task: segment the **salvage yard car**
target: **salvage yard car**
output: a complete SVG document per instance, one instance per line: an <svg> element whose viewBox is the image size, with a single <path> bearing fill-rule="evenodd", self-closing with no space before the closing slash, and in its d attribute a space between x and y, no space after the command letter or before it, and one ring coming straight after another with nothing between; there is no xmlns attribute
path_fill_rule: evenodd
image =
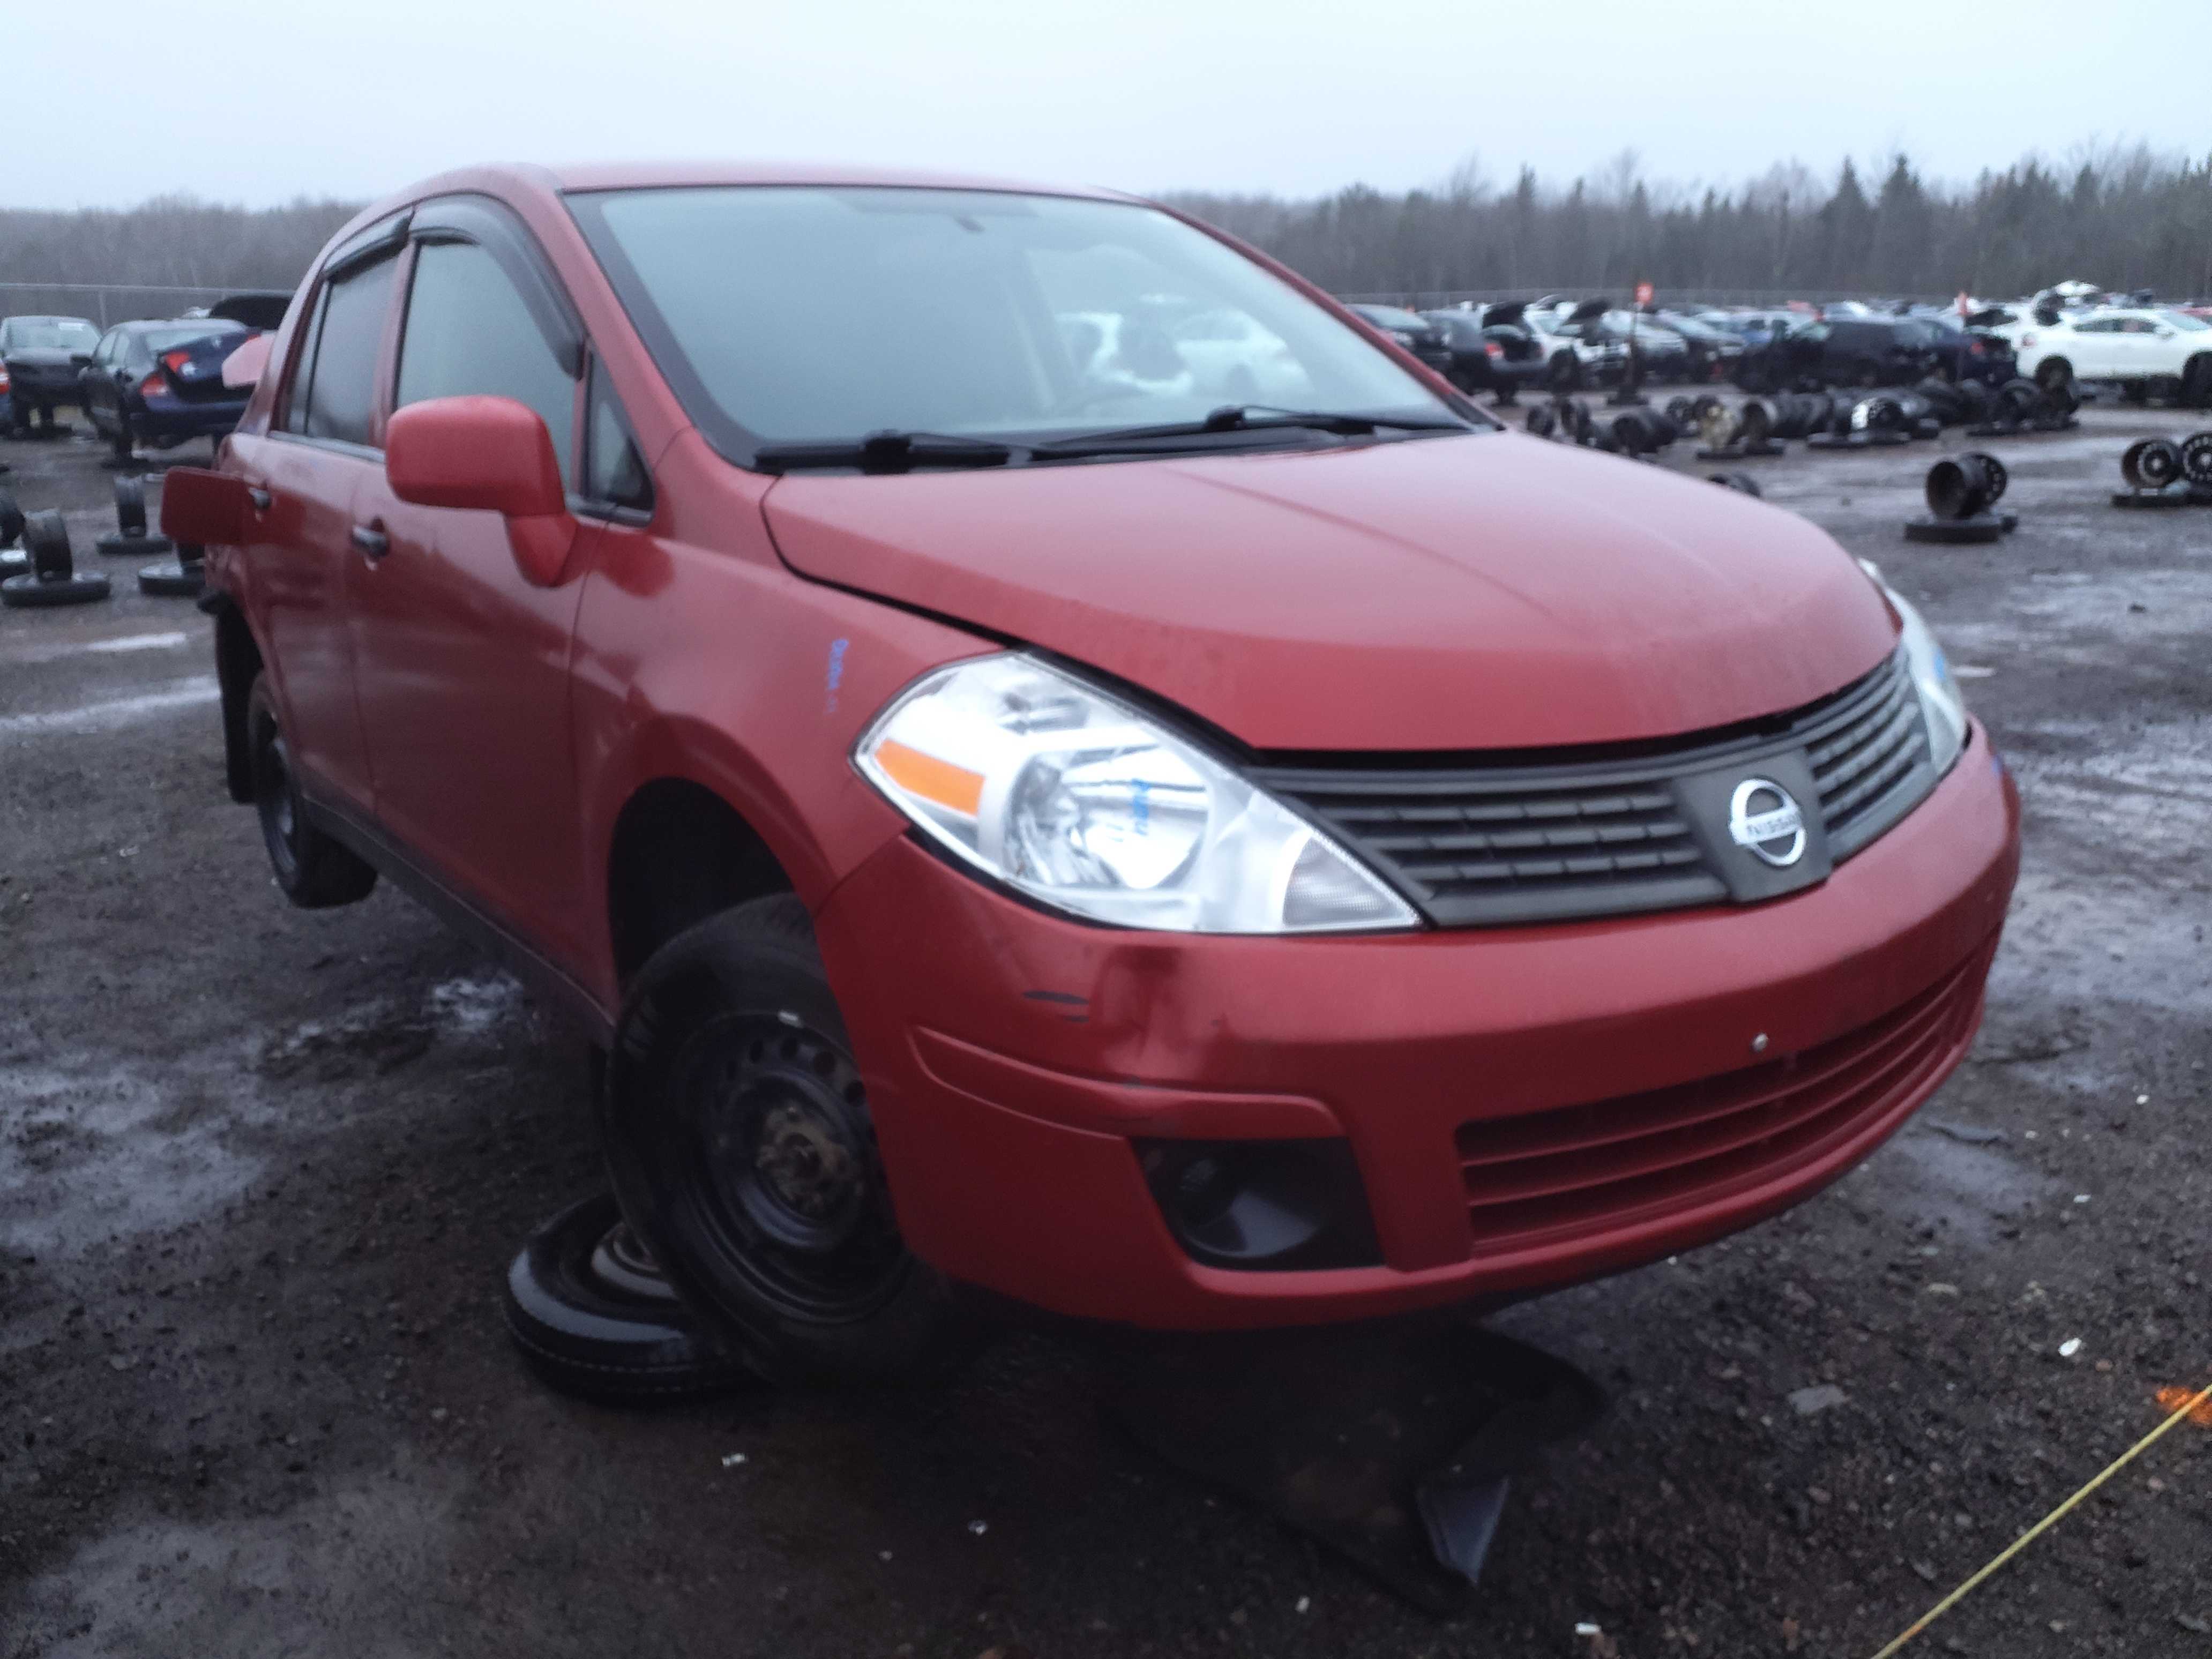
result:
<svg viewBox="0 0 2212 1659"><path fill-rule="evenodd" d="M1874 387L1910 385L1936 369L1942 355L1934 326L1917 319L1846 316L1838 319L1810 322L1747 351L1737 362L1735 375L1737 385L1751 392L1821 388L1831 386Z"/></svg>
<svg viewBox="0 0 2212 1659"><path fill-rule="evenodd" d="M1449 337L1437 323L1414 312L1395 307L1374 304L1353 303L1347 309L1383 332L1429 368L1449 377L1454 353Z"/></svg>
<svg viewBox="0 0 2212 1659"><path fill-rule="evenodd" d="M1422 315L1443 332L1451 355L1447 377L1460 390L1470 393L1489 391L1503 402L1511 402L1520 390L1540 388L1549 374L1547 355L1537 337L1521 323L1523 307L1517 302L1495 306L1423 312Z"/></svg>
<svg viewBox="0 0 2212 1659"><path fill-rule="evenodd" d="M143 321L118 325L102 336L80 373L80 401L88 418L118 462L128 462L139 444L166 450L195 437L219 437L234 427L246 406L246 392L223 385L222 364L250 332L240 322L208 319L180 321Z"/></svg>
<svg viewBox="0 0 2212 1659"><path fill-rule="evenodd" d="M621 1207L684 1298L778 1376L906 1373L971 1293L1142 1328L1246 1328L1506 1303L1711 1241L1809 1197L1891 1137L1966 1052L2017 866L2017 795L1914 608L1805 520L1705 483L1512 433L1297 276L1171 210L1103 192L849 171L706 166L466 170L366 210L316 262L216 468L169 473L164 526L207 547L229 789L257 811L278 885L302 907L358 901L386 874L570 1006L607 1052L600 1123ZM1157 299L1249 319L1296 359L1309 393L1299 409L1226 404L1183 376L1094 378L1099 336L1055 319L1146 316Z"/></svg>
<svg viewBox="0 0 2212 1659"><path fill-rule="evenodd" d="M13 431L56 430L55 410L79 403L78 374L82 357L94 349L100 337L99 331L87 319L55 316L20 315L0 320L0 364L8 376Z"/></svg>
<svg viewBox="0 0 2212 1659"><path fill-rule="evenodd" d="M2018 370L2046 387L2066 386L2077 380L2114 382L2131 401L2146 402L2154 396L2172 398L2190 407L2212 408L2212 324L2179 309L2110 308L2070 313L2041 320L2019 335Z"/></svg>

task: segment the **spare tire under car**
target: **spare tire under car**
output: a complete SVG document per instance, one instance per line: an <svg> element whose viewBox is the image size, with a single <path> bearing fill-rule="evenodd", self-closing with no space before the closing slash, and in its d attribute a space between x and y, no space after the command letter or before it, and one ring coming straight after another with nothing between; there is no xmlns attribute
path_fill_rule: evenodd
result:
<svg viewBox="0 0 2212 1659"><path fill-rule="evenodd" d="M611 1194L600 1193L564 1209L534 1231L508 1269L503 1299L508 1328L526 1363L547 1383L562 1393L605 1402L639 1403L720 1394L757 1380L752 1370L705 1331L662 1279L648 1255L635 1243Z"/></svg>

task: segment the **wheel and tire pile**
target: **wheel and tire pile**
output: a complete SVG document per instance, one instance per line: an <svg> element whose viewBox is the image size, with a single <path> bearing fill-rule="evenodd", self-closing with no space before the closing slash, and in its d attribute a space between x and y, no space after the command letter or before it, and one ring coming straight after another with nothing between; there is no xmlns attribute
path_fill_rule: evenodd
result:
<svg viewBox="0 0 2212 1659"><path fill-rule="evenodd" d="M59 511L48 509L28 514L21 532L30 561L30 570L0 581L0 603L13 608L50 608L105 600L110 596L110 583L104 574L76 573L66 526Z"/></svg>

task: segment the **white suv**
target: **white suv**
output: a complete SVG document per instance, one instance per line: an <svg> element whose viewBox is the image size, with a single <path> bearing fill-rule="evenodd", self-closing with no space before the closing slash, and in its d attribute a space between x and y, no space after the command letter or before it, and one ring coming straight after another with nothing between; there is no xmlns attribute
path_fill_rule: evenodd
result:
<svg viewBox="0 0 2212 1659"><path fill-rule="evenodd" d="M2077 380L2116 381L2130 401L2143 402L2155 392L2177 396L2184 404L2212 408L2212 325L2179 311L2160 308L2105 308L2063 315L2056 324L2039 324L2020 334L2018 347L2018 371L2047 386Z"/></svg>

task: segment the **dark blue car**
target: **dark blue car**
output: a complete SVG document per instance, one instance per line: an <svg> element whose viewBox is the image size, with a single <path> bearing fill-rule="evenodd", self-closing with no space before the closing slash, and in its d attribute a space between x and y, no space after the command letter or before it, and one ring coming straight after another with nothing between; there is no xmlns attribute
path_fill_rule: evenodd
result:
<svg viewBox="0 0 2212 1659"><path fill-rule="evenodd" d="M222 364L254 331L235 319L210 318L124 323L108 330L81 367L82 402L87 416L121 462L129 462L137 445L166 449L199 436L219 438L234 428L245 410L252 389L223 385Z"/></svg>

